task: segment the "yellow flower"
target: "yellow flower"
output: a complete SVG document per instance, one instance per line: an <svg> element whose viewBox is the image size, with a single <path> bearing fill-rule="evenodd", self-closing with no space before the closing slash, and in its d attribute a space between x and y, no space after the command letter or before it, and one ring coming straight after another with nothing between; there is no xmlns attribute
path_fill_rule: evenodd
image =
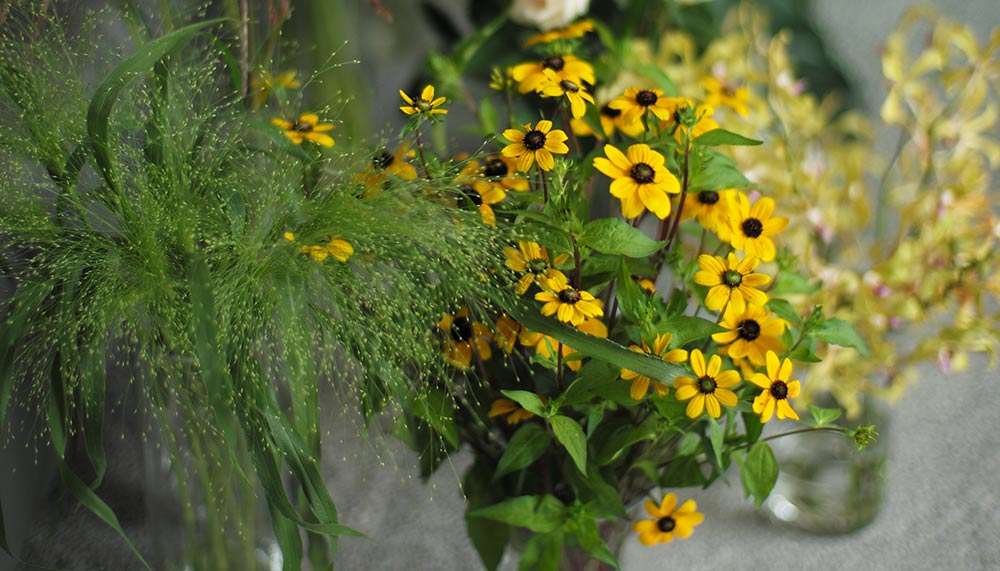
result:
<svg viewBox="0 0 1000 571"><path fill-rule="evenodd" d="M633 275L632 277L640 288L648 293L652 294L656 292L655 288L655 284L651 279L645 278L641 276Z"/></svg>
<svg viewBox="0 0 1000 571"><path fill-rule="evenodd" d="M598 170L613 179L610 188L610 193L621 201L622 216L630 219L641 215L644 209L648 209L661 219L668 217L671 210L669 194L680 193L680 184L675 176L665 167L663 155L644 144L630 145L625 154L610 144L603 147L607 158L597 156L592 163Z"/></svg>
<svg viewBox="0 0 1000 571"><path fill-rule="evenodd" d="M655 88L647 89L636 87L629 87L623 95L616 98L609 103L609 107L620 111L623 115L624 125L633 126L639 125L644 132L645 127L641 122L647 111L659 119L665 121L671 120L676 109L675 98L664 97L663 91Z"/></svg>
<svg viewBox="0 0 1000 571"><path fill-rule="evenodd" d="M534 413L522 408L519 404L512 400L504 398L499 398L492 403L488 414L489 419L504 415L508 415L506 419L507 424L512 425L520 423L520 422L535 417ZM547 396L538 395L543 404L547 402Z"/></svg>
<svg viewBox="0 0 1000 571"><path fill-rule="evenodd" d="M775 206L774 200L769 197L762 197L751 207L748 199L744 193L738 192L736 196L737 200L730 204L728 235L724 239L729 241L734 249L744 251L747 255L758 258L764 262L772 261L776 255L776 247L770 237L778 233L788 225L790 219L782 217L772 217Z"/></svg>
<svg viewBox="0 0 1000 571"><path fill-rule="evenodd" d="M686 409L686 415L692 419L698 418L705 409L712 418L719 418L721 414L721 406L733 407L737 405L738 399L736 395L730 388L738 384L742 378L736 370L721 371L722 361L718 355L712 355L707 364L700 349L693 349L690 355L690 364L696 379L684 376L675 379L675 398L679 401L690 400Z"/></svg>
<svg viewBox="0 0 1000 571"><path fill-rule="evenodd" d="M417 176L416 169L404 159L413 155L408 146L404 144L392 154L384 149L374 156L366 171L355 176L356 179L361 180L365 188L364 196L370 196L378 193L389 176L395 176L404 180L415 180Z"/></svg>
<svg viewBox="0 0 1000 571"><path fill-rule="evenodd" d="M568 259L568 254L557 255L552 261L545 247L530 241L519 241L517 249L508 246L504 248L505 262L506 267L516 272L524 273L519 279L515 289L517 295L523 295L536 280L544 276L551 278L559 278L560 272L552 267L560 265Z"/></svg>
<svg viewBox="0 0 1000 571"><path fill-rule="evenodd" d="M620 110L611 108L607 103L599 108L599 118L603 135L597 133L582 119L571 119L571 126L574 133L579 136L594 136L601 140L609 139L618 130L630 137L634 138L639 137L644 131L644 126L640 123L636 123L632 125L626 125L624 121L622 112Z"/></svg>
<svg viewBox="0 0 1000 571"><path fill-rule="evenodd" d="M467 162L460 172L458 177L453 181L459 191L474 204L479 212L484 223L491 226L496 226L496 217L492 206L501 202L506 198L506 192L503 186L490 183L481 179L481 174L483 169L478 161L473 160Z"/></svg>
<svg viewBox="0 0 1000 571"><path fill-rule="evenodd" d="M592 20L587 19L572 23L563 28L549 31L531 36L524 46L529 47L541 43L551 43L558 40L567 40L581 37L595 29Z"/></svg>
<svg viewBox="0 0 1000 571"><path fill-rule="evenodd" d="M544 302L540 312L546 316L556 315L560 321L577 326L587 319L603 316L602 303L586 290L579 290L568 284L565 276L560 273L553 278L541 277L539 281L544 290L535 294L535 301Z"/></svg>
<svg viewBox="0 0 1000 571"><path fill-rule="evenodd" d="M736 361L746 358L755 366L764 366L767 351L780 352L783 348L781 337L788 324L785 320L775 317L763 307L752 303L747 305L745 311L738 313L732 305L725 312L720 325L729 331L711 335L713 340L722 345L720 352Z"/></svg>
<svg viewBox="0 0 1000 571"><path fill-rule="evenodd" d="M697 263L701 269L693 275L695 283L710 288L705 299L705 307L714 312L725 307L727 303L738 313L744 313L747 302L762 306L767 303L768 297L764 292L755 288L770 282L770 276L753 272L759 263L759 259L749 256L740 262L734 253L729 253L725 259L707 254L698 255Z"/></svg>
<svg viewBox="0 0 1000 571"><path fill-rule="evenodd" d="M503 136L512 143L502 149L503 156L517 159L517 171L528 172L533 164L537 160L539 168L544 171L552 170L555 166L553 154L565 154L569 152L569 148L565 143L568 137L563 130L552 130L552 122L547 120L540 120L534 128L530 123L524 125L523 130L507 129L503 132Z"/></svg>
<svg viewBox="0 0 1000 571"><path fill-rule="evenodd" d="M778 419L790 418L799 421L799 417L789 403L787 399L798 397L800 393L800 382L796 380L789 380L793 371L792 363L787 357L779 364L779 357L772 351L767 351L766 360L767 375L758 372L751 378L751 382L764 390L753 402L753 411L761 415L761 423L767 423L775 412Z"/></svg>
<svg viewBox="0 0 1000 571"><path fill-rule="evenodd" d="M727 229L721 231L728 236L728 219L730 204L734 197L736 190L705 190L688 196L680 218L684 220L694 217L703 228L718 234L723 227Z"/></svg>
<svg viewBox="0 0 1000 571"><path fill-rule="evenodd" d="M595 104L594 98L586 91L584 86L567 79L561 79L552 69L544 69L542 74L546 77L539 85L537 89L539 94L544 97L566 97L570 104L570 113L573 118L581 118L586 112L586 103Z"/></svg>
<svg viewBox="0 0 1000 571"><path fill-rule="evenodd" d="M400 106L400 110L407 115L421 114L431 116L447 114L448 110L440 108L446 101L446 97L441 97L435 98L435 88L431 85L426 85L419 98L412 98L403 91L398 92L407 105Z"/></svg>
<svg viewBox="0 0 1000 571"><path fill-rule="evenodd" d="M444 315L438 325L439 329L446 335L444 355L447 362L461 369L469 369L474 353L484 360L490 359L491 353L489 342L491 335L488 328L484 324L471 320L467 306L463 307L454 315Z"/></svg>
<svg viewBox="0 0 1000 571"><path fill-rule="evenodd" d="M283 234L283 238L288 241L293 242L295 242L296 238L294 233L290 232L284 232Z"/></svg>
<svg viewBox="0 0 1000 571"><path fill-rule="evenodd" d="M593 67L588 63L572 55L551 55L536 63L532 62L519 64L511 69L511 76L518 84L519 93L526 93L538 90L538 85L545 80L544 69L550 69L556 73L560 80L568 80L580 85L585 82L592 85L595 83L595 76Z"/></svg>
<svg viewBox="0 0 1000 571"><path fill-rule="evenodd" d="M644 504L646 510L651 518L636 522L633 526L633 530L638 533L640 542L647 547L660 543L669 543L676 537L684 539L690 536L693 532L694 528L702 523L704 518L703 514L697 512L697 503L693 500L688 500L676 510L677 496L672 492L665 495L658 507L652 500L647 499Z"/></svg>
<svg viewBox="0 0 1000 571"><path fill-rule="evenodd" d="M724 82L713 76L707 76L699 82L706 92L705 103L713 107L727 106L743 117L747 117L749 112L747 103L749 102L751 96L749 91L745 86L735 87L730 84Z"/></svg>
<svg viewBox="0 0 1000 571"><path fill-rule="evenodd" d="M523 192L529 190L530 186L528 180L516 172L516 160L500 155L487 157L481 175L486 179L475 184L492 186L504 191L512 191Z"/></svg>
<svg viewBox="0 0 1000 571"><path fill-rule="evenodd" d="M667 131L675 125L674 138L679 143L683 143L685 134L688 133L689 127L685 125L682 119L687 113L693 113L694 121L687 136L688 142L709 131L720 128L718 123L710 117L714 114L714 108L708 105L695 105L693 101L685 98L675 98L675 110L669 121L665 121L659 126L662 133Z"/></svg>
<svg viewBox="0 0 1000 571"><path fill-rule="evenodd" d="M283 130L283 134L296 144L301 144L304 140L308 140L322 146L330 147L334 145L334 140L329 136L324 133L333 129L335 125L329 124L320 124L317 114L307 113L299 116L297 120L291 121L275 118L271 120L272 124L279 127Z"/></svg>
<svg viewBox="0 0 1000 571"><path fill-rule="evenodd" d="M300 250L303 253L310 255L315 261L320 262L324 261L330 254L329 250L323 246L317 245L307 246L309 245L303 245Z"/></svg>
<svg viewBox="0 0 1000 571"><path fill-rule="evenodd" d="M287 89L294 89L301 86L301 82L296 79L297 72L293 70L287 71L280 73L276 76L272 76L267 70L262 70L259 76L251 79L251 89L258 91L257 96L258 103L262 105L267 101L271 92L274 88Z"/></svg>
<svg viewBox="0 0 1000 571"><path fill-rule="evenodd" d="M354 252L353 246L347 241L340 239L340 235L334 235L326 247L330 254L343 263L346 263L348 259Z"/></svg>
<svg viewBox="0 0 1000 571"><path fill-rule="evenodd" d="M682 363L688 360L688 351L680 349L667 350L671 339L671 333L658 334L654 341L652 350L643 340L642 346L630 345L631 350L657 356L666 361L673 363ZM631 381L630 395L633 400L640 400L645 397L651 383L656 394L661 397L666 396L668 392L668 386L648 377L623 368L620 373L621 378L626 381Z"/></svg>
<svg viewBox="0 0 1000 571"><path fill-rule="evenodd" d="M494 332L495 330L494 340L500 348L507 353L511 353L523 329L521 325L513 319L508 314L503 314L495 323Z"/></svg>
<svg viewBox="0 0 1000 571"><path fill-rule="evenodd" d="M554 338L540 333L523 330L520 336L520 343L526 347L533 347L538 355L546 359L553 359L553 354L557 349L563 360L563 364L575 373L582 368L582 358L567 359L576 352L573 348L560 342ZM588 319L576 326L577 329L595 337L607 338L608 333L607 326L599 319Z"/></svg>

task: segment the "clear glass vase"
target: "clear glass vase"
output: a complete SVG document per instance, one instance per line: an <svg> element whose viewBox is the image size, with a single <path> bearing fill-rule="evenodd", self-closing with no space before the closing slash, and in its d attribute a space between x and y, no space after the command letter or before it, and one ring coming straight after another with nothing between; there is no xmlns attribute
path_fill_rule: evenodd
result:
<svg viewBox="0 0 1000 571"><path fill-rule="evenodd" d="M852 439L839 433L824 431L806 433L775 439L772 443L780 472L774 488L761 510L772 522L815 533L840 534L856 531L873 521L881 509L885 493L888 450L887 438L889 427L888 406L877 398L862 396L861 414L854 418L840 418L836 423L851 428L864 424L874 424L879 434L878 440L861 451L857 450ZM836 406L831 399L817 399L818 406Z"/></svg>
<svg viewBox="0 0 1000 571"><path fill-rule="evenodd" d="M280 571L283 558L274 534L263 493L259 488L245 446L236 445L235 454L221 442L221 435L206 431L204 425L189 419L190 410L181 411L172 403L162 401L149 406L144 458L146 508L154 542L149 561L154 569L170 571Z"/></svg>
<svg viewBox="0 0 1000 571"><path fill-rule="evenodd" d="M559 571L612 571L616 568L601 560L594 558L585 550L575 545L564 544L562 550ZM620 561L620 557L626 539L631 529L631 520L602 520L598 522L598 533L607 546L613 556ZM532 535L525 529L518 528L512 530L511 537L497 571L518 571L525 544Z"/></svg>

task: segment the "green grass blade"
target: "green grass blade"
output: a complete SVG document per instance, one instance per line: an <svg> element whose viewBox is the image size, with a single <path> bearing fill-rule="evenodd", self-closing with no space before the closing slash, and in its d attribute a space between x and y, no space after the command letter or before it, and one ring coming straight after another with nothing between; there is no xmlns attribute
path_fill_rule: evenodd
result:
<svg viewBox="0 0 1000 571"><path fill-rule="evenodd" d="M115 530L122 538L134 554L147 568L152 569L131 541L121 526L112 509L102 500L85 484L60 460L59 467L61 479L72 495L93 513Z"/></svg>
<svg viewBox="0 0 1000 571"><path fill-rule="evenodd" d="M0 435L2 435L6 422L6 415L10 400L14 379L14 366L17 350L44 301L51 293L55 286L52 282L26 280L19 283L9 303L11 311L3 323L4 328L3 335L0 335Z"/></svg>
<svg viewBox="0 0 1000 571"><path fill-rule="evenodd" d="M192 38L205 29L225 21L220 18L190 25L155 39L143 45L132 55L113 69L111 73L101 82L91 100L87 114L87 128L89 144L99 172L107 185L117 193L117 180L114 170L114 159L110 139L110 115L121 91L134 79L149 72L157 62L170 53L186 45Z"/></svg>

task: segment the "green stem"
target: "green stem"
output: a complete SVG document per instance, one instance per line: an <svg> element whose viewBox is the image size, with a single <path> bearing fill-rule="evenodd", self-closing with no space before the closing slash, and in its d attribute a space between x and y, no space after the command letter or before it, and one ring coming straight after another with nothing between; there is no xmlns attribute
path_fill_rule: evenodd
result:
<svg viewBox="0 0 1000 571"><path fill-rule="evenodd" d="M843 427L829 426L821 426L819 427L809 427L797 429L761 438L754 442L747 442L728 448L729 452L749 447L759 442L765 442L776 439L793 435L814 432L819 432L823 431L840 433L849 436L850 431Z"/></svg>

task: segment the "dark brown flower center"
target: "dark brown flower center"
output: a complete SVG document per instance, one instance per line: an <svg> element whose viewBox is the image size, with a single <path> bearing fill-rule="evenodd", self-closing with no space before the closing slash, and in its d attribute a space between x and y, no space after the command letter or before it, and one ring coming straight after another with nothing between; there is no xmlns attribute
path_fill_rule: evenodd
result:
<svg viewBox="0 0 1000 571"><path fill-rule="evenodd" d="M710 190L708 191L703 191L699 192L697 198L700 203L706 205L713 205L717 203L720 198L719 194L715 191Z"/></svg>
<svg viewBox="0 0 1000 571"><path fill-rule="evenodd" d="M292 130L303 133L307 133L313 131L314 125L307 122L302 122L297 120L292 123Z"/></svg>
<svg viewBox="0 0 1000 571"><path fill-rule="evenodd" d="M722 283L731 288L735 288L742 284L742 275L739 271L731 270L726 270L722 275Z"/></svg>
<svg viewBox="0 0 1000 571"><path fill-rule="evenodd" d="M638 92L635 97L636 103L642 106L647 107L655 104L658 99L658 95L652 91L648 90L643 90Z"/></svg>
<svg viewBox="0 0 1000 571"><path fill-rule="evenodd" d="M743 233L749 238L758 238L762 233L763 229L763 225L761 221L755 218L746 218L741 225Z"/></svg>
<svg viewBox="0 0 1000 571"><path fill-rule="evenodd" d="M498 158L494 158L487 161L484 171L484 175L488 177L502 177L507 175L509 171L505 162Z"/></svg>
<svg viewBox="0 0 1000 571"><path fill-rule="evenodd" d="M546 134L538 130L532 130L527 132L524 138L524 146L531 151L536 151L544 147L546 140Z"/></svg>
<svg viewBox="0 0 1000 571"><path fill-rule="evenodd" d="M581 300L581 296L579 292L572 288L566 288L558 293L558 298L562 303L571 304L575 304Z"/></svg>
<svg viewBox="0 0 1000 571"><path fill-rule="evenodd" d="M676 523L674 519L670 516L666 516L661 518L657 521L657 527L661 532L668 533L672 531L675 527Z"/></svg>
<svg viewBox="0 0 1000 571"><path fill-rule="evenodd" d="M788 389L787 384L783 381L780 380L772 382L770 389L771 394L775 399L782 400L786 399L788 394Z"/></svg>
<svg viewBox="0 0 1000 571"><path fill-rule="evenodd" d="M551 69L558 72L562 70L565 65L565 61L563 57L559 56L550 56L545 58L542 62L542 66L545 68Z"/></svg>
<svg viewBox="0 0 1000 571"><path fill-rule="evenodd" d="M373 158L373 165L378 169L384 169L389 167L393 163L395 159L393 155L384 150L383 150Z"/></svg>
<svg viewBox="0 0 1000 571"><path fill-rule="evenodd" d="M482 196L475 190L473 186L467 183L463 183L458 186L461 193L473 203L477 207L482 204Z"/></svg>
<svg viewBox="0 0 1000 571"><path fill-rule="evenodd" d="M601 115L614 119L622 115L622 110L612 108L607 104L606 104L601 107L599 111Z"/></svg>
<svg viewBox="0 0 1000 571"><path fill-rule="evenodd" d="M635 163L630 170L630 175L636 183L644 184L653 183L655 176L655 170L647 164L643 163Z"/></svg>
<svg viewBox="0 0 1000 571"><path fill-rule="evenodd" d="M465 317L457 317L452 322L450 329L450 333L453 340L460 343L469 341L473 336L474 333L471 321Z"/></svg>
<svg viewBox="0 0 1000 571"><path fill-rule="evenodd" d="M708 375L698 378L698 390L703 394L712 394L716 391L717 384L714 378Z"/></svg>
<svg viewBox="0 0 1000 571"><path fill-rule="evenodd" d="M575 93L580 90L579 86L575 82L568 80L562 80L560 83L560 87L566 92L571 93Z"/></svg>
<svg viewBox="0 0 1000 571"><path fill-rule="evenodd" d="M739 334L741 338L747 341L752 341L756 339L760 336L761 330L759 323L754 320L744 320L738 325Z"/></svg>

